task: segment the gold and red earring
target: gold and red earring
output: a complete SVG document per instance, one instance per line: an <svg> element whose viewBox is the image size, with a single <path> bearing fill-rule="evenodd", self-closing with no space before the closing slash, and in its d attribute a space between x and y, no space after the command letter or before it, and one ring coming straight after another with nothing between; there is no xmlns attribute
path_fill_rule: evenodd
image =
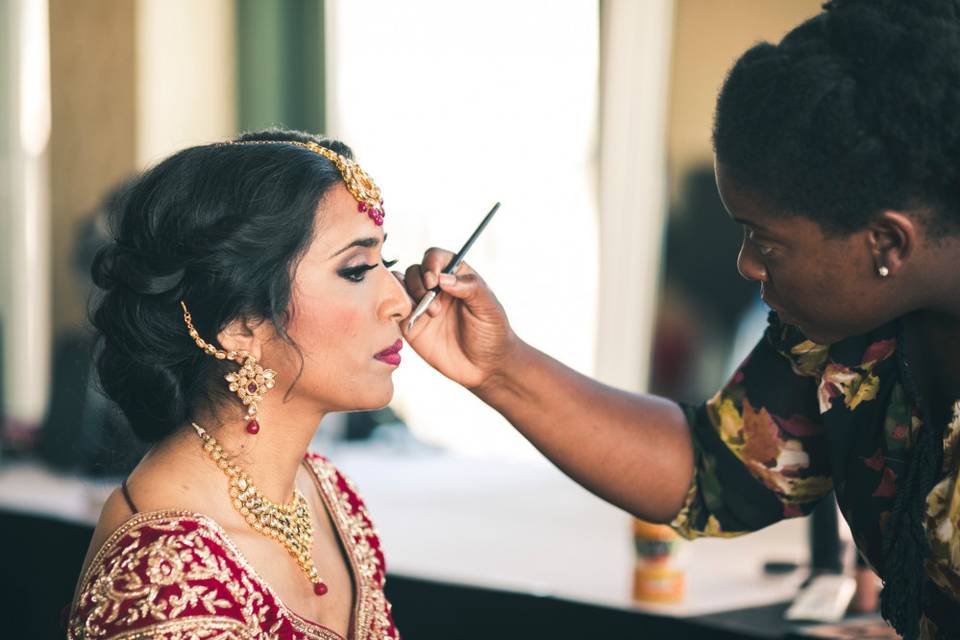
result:
<svg viewBox="0 0 960 640"><path fill-rule="evenodd" d="M240 400L247 408L245 415L247 422L246 431L251 434L259 433L260 425L257 418L258 412L258 404L268 390L274 388L276 381L276 372L261 366L255 357L245 350L226 352L207 342L201 338L192 323L192 317L185 303L181 301L185 321L190 336L203 351L219 360L231 360L241 365L240 369L225 376L229 390L237 395Z"/></svg>

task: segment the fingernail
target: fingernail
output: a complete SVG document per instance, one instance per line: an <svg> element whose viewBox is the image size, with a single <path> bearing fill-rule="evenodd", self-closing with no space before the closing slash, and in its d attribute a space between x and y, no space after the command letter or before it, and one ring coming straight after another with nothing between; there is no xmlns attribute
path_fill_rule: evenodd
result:
<svg viewBox="0 0 960 640"><path fill-rule="evenodd" d="M453 274L441 274L439 277L441 283L445 285L451 285L456 284L457 280L456 276Z"/></svg>
<svg viewBox="0 0 960 640"><path fill-rule="evenodd" d="M437 284L436 277L433 272L426 272L423 278L425 287L428 289L434 288Z"/></svg>

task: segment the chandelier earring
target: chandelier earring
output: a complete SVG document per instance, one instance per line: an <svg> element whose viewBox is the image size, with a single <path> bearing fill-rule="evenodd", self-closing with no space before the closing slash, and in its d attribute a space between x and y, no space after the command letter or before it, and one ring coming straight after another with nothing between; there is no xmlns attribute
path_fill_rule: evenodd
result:
<svg viewBox="0 0 960 640"><path fill-rule="evenodd" d="M237 395L240 400L247 408L243 418L247 420L246 431L252 435L258 433L261 428L258 419L258 404L266 393L276 385L276 372L261 366L253 355L244 350L226 352L205 341L199 334L192 323L192 317L185 304L181 301L184 319L190 336L201 350L219 360L230 360L241 365L239 371L228 373L225 377L229 390Z"/></svg>

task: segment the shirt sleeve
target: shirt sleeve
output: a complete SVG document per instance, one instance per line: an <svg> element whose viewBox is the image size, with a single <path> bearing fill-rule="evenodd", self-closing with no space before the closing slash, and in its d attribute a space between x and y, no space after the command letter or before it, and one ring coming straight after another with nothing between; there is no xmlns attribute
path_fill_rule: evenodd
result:
<svg viewBox="0 0 960 640"><path fill-rule="evenodd" d="M115 534L95 559L74 604L68 629L68 640L151 638L170 640L186 638L232 638L244 640L260 637L258 615L262 598L247 578L230 563L213 537L192 520L171 518L153 520L129 528L119 535Z"/></svg>
<svg viewBox="0 0 960 640"><path fill-rule="evenodd" d="M691 539L703 536L731 537L760 529L785 518L806 515L832 487L824 433L818 408L817 382L827 362L828 348L809 341L795 329L781 324L775 313L771 313L768 326L764 336L728 382L715 396L701 405L683 407L690 426L695 455L694 474L685 502L671 525L683 537Z"/></svg>

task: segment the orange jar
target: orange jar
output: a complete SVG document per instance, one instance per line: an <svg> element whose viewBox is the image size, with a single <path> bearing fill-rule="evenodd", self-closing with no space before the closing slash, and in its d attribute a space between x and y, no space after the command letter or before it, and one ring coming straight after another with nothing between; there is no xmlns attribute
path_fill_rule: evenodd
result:
<svg viewBox="0 0 960 640"><path fill-rule="evenodd" d="M638 519L633 519L633 533L635 553L635 562L633 586L633 597L636 601L647 602L672 603L681 601L684 594L684 570L682 564L682 540L669 526L649 523Z"/></svg>

